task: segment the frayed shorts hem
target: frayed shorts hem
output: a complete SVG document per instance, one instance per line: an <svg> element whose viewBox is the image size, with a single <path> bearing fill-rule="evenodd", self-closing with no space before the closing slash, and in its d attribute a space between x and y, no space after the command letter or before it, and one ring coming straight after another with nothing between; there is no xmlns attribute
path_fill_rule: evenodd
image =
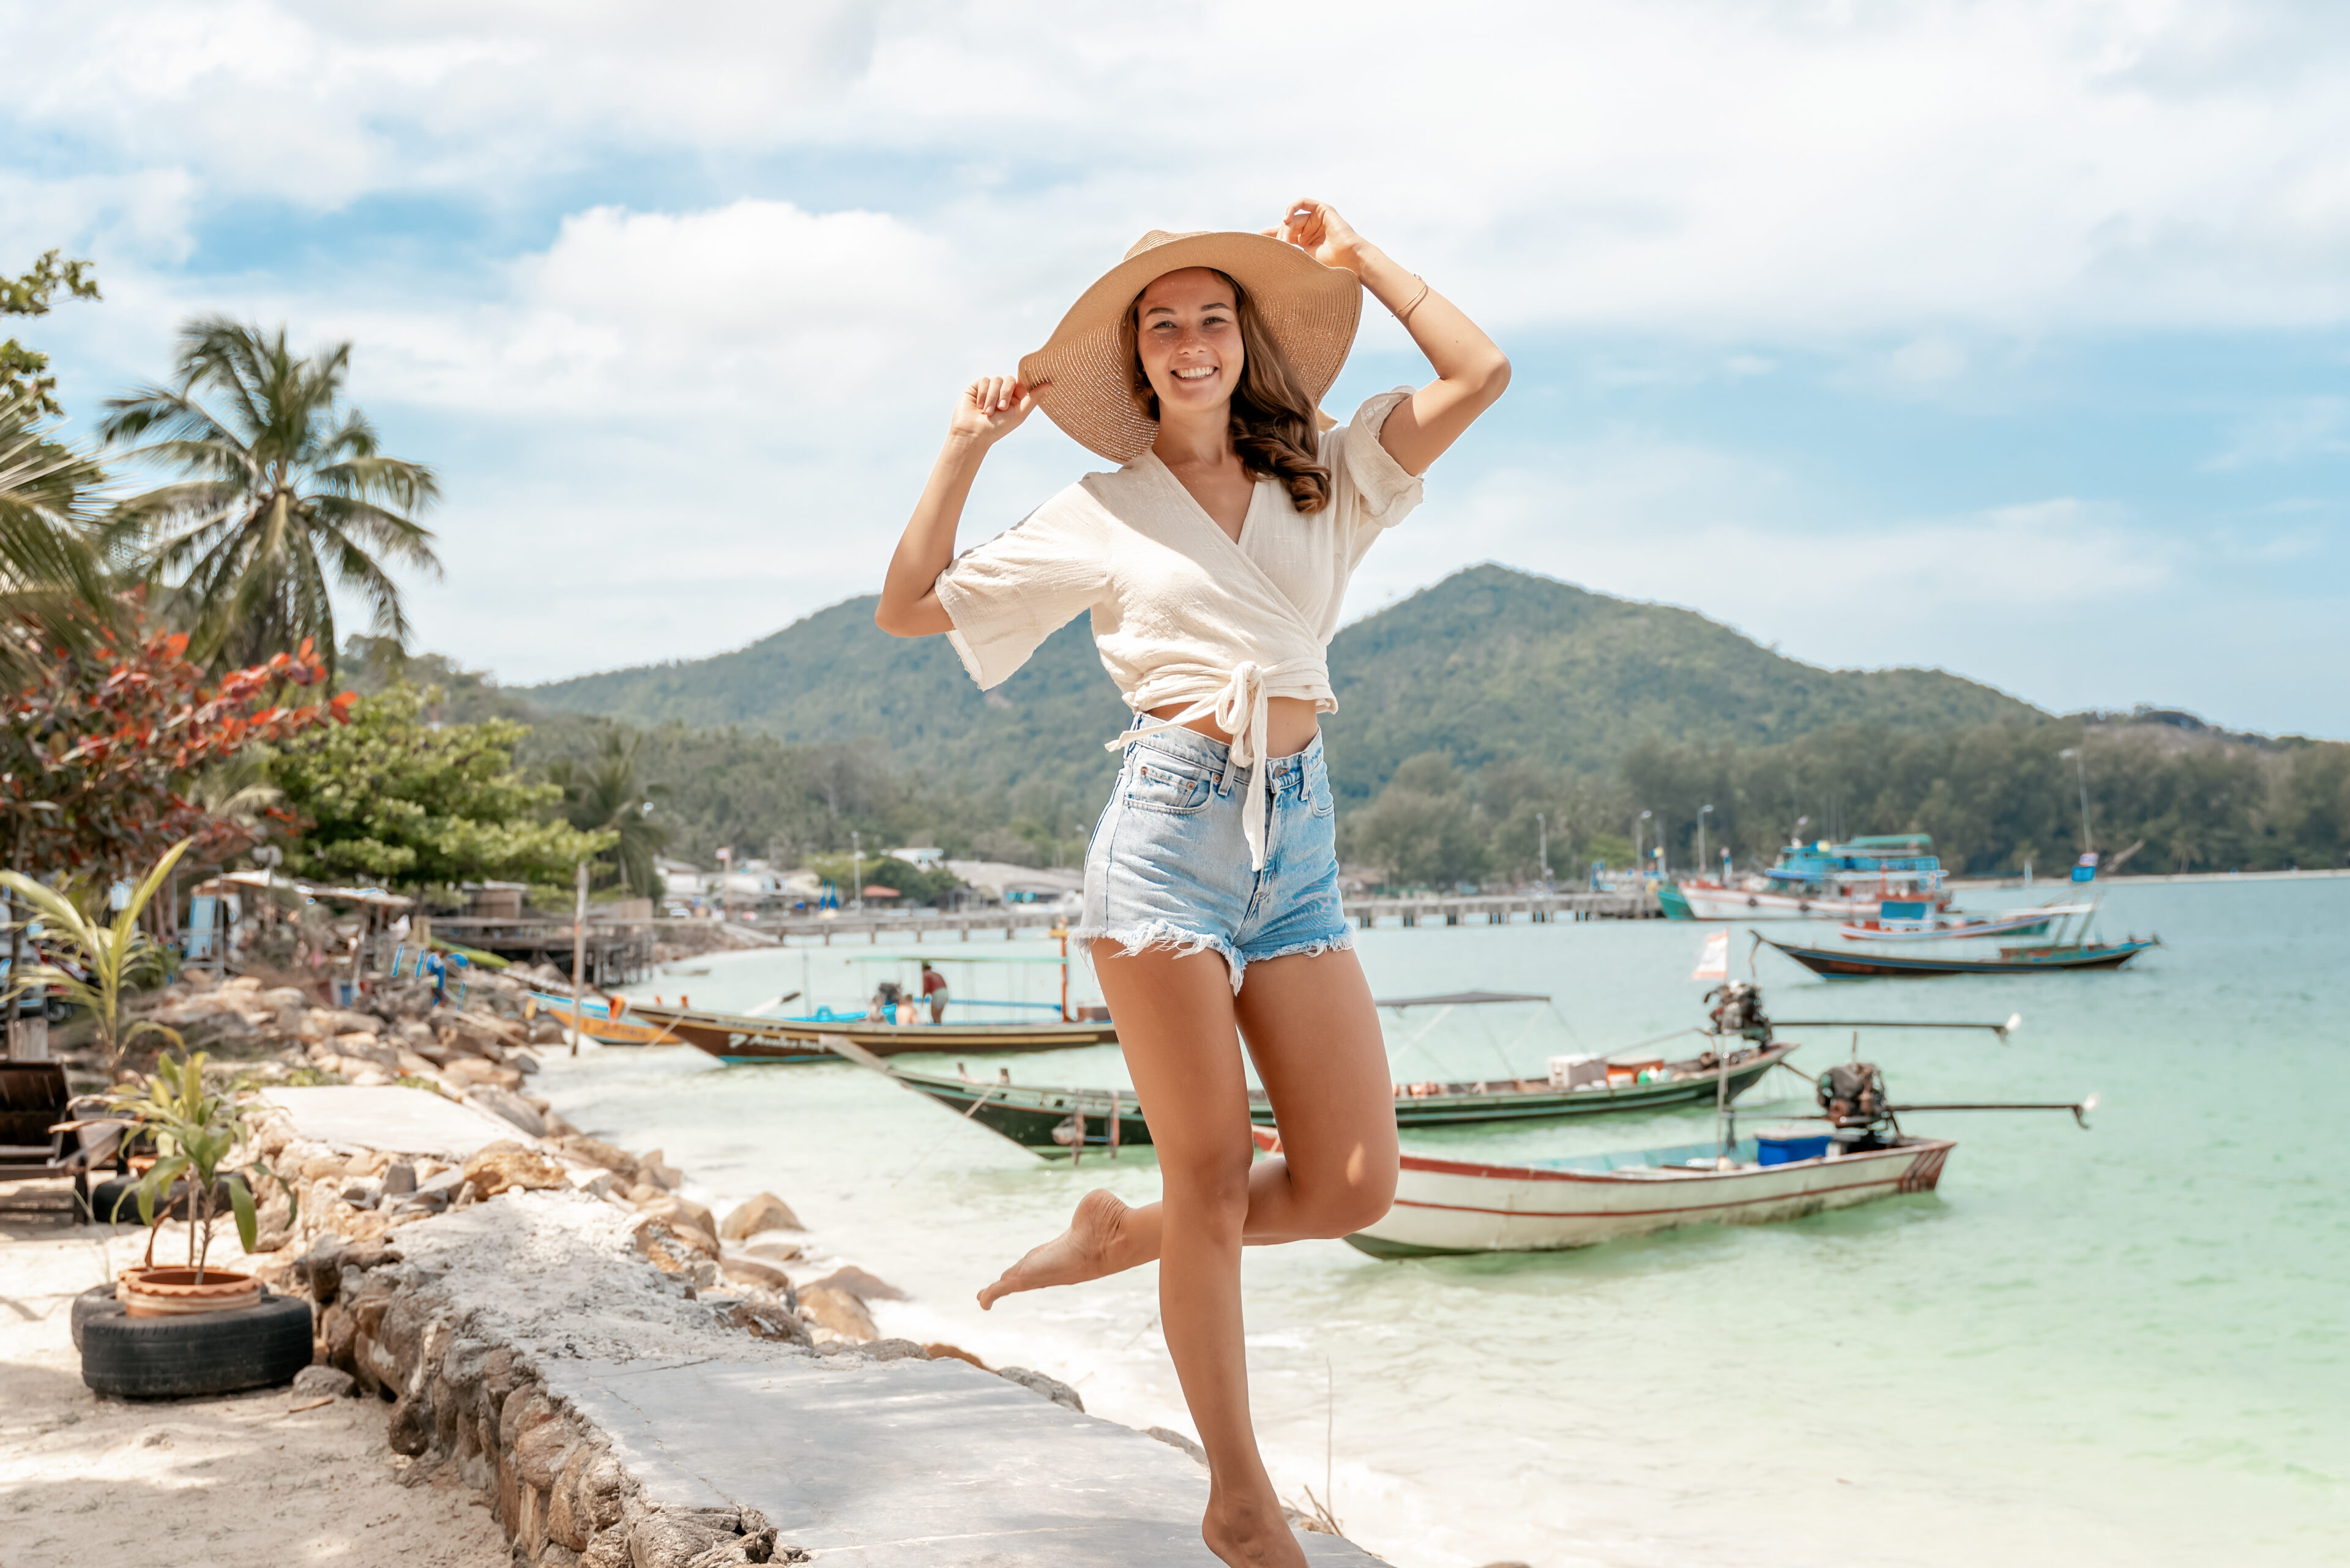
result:
<svg viewBox="0 0 2350 1568"><path fill-rule="evenodd" d="M1226 960L1233 994L1240 993L1248 963L1292 956L1317 956L1329 951L1353 950L1355 944L1350 932L1291 944L1268 951L1242 954L1224 938L1183 928L1162 918L1128 928L1113 929L1082 927L1070 932L1071 940L1087 942L1111 940L1119 943L1123 956L1134 956L1145 951L1169 951L1179 957L1191 956L1212 950Z"/></svg>

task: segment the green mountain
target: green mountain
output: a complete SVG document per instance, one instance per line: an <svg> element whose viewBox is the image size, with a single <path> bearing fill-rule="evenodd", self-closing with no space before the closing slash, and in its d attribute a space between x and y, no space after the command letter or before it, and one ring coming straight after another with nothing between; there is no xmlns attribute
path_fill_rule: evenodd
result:
<svg viewBox="0 0 2350 1568"><path fill-rule="evenodd" d="M1607 771L1642 739L1767 744L1846 722L1935 732L1998 720L2043 718L2038 710L1992 689L1936 670L1829 670L1785 658L1693 611L1621 600L1491 564L1468 569L1339 631L1330 655L1341 711L1326 722L1334 780L1343 796L1368 798L1406 758L1435 750L1472 769L1499 758ZM870 596L819 611L747 648L712 658L610 671L523 690L540 707L619 718L639 725L739 726L805 743L879 738L892 760L935 784L1100 792L1116 765L1102 745L1124 725L1126 710L1097 659L1083 619L1055 633L1019 673L992 694L977 691L944 639L894 639L874 628Z"/></svg>

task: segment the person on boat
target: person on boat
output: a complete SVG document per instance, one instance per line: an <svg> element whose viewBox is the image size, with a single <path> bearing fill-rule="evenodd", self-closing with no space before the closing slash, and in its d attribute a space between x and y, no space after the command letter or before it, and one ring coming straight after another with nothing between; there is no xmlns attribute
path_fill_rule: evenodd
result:
<svg viewBox="0 0 2350 1568"><path fill-rule="evenodd" d="M920 987L923 999L927 1002L932 1025L942 1025L949 1000L949 985L945 976L935 969L927 960L920 962Z"/></svg>
<svg viewBox="0 0 2350 1568"><path fill-rule="evenodd" d="M896 981L884 980L878 984L876 992L869 1002L867 1021L879 1023L896 1023L900 989Z"/></svg>
<svg viewBox="0 0 2350 1568"><path fill-rule="evenodd" d="M1368 547L1419 504L1421 475L1505 389L1507 358L1461 311L1364 239L1327 203L1306 200L1263 233L1149 233L1088 289L1016 375L979 377L959 395L945 443L889 567L875 620L898 637L946 636L982 688L999 686L1061 625L1088 610L1098 653L1136 717L1108 748L1125 753L1119 778L1087 849L1078 938L1086 941L1149 1125L1163 1179L1161 1200L1132 1209L1104 1190L1085 1195L1066 1233L1029 1252L980 1293L983 1308L1014 1292L1088 1280L1159 1260L1162 1327L1212 1472L1202 1537L1225 1563L1303 1564L1253 1438L1239 1284L1242 1245L1347 1235L1386 1214L1398 1174L1397 1128L1380 1027L1340 909L1331 792L1317 717L1337 708L1326 659L1349 576ZM994 539L956 556L960 515L986 452L1037 409L1117 470L1088 474ZM1343 429L1317 412L1352 344L1366 288L1402 323L1437 373L1434 381L1371 397ZM1243 1043L1276 1111L1284 1155L1253 1164Z"/></svg>

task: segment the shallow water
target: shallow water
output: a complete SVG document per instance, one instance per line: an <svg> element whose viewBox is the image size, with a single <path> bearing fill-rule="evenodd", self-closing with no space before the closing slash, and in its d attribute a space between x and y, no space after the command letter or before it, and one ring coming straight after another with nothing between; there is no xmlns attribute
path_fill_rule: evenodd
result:
<svg viewBox="0 0 2350 1568"><path fill-rule="evenodd" d="M1378 1263L1336 1241L1251 1251L1245 1275L1255 1415L1284 1495L1329 1490L1348 1533L1399 1565L1757 1563L2350 1563L2349 1179L2334 1154L2350 1099L2349 880L2115 888L2106 898L2105 932L2158 930L2167 943L2119 974L1825 983L1766 951L1755 967L1777 1017L2026 1018L2016 1038L1887 1031L1862 1040L1901 1099L2103 1097L2086 1134L2061 1114L1914 1116L1908 1127L1960 1139L1938 1192L1773 1226L1697 1228L1573 1253ZM839 1251L911 1293L875 1312L884 1332L951 1342L1076 1382L1097 1415L1191 1430L1156 1325L1154 1269L977 1311L970 1294L1019 1251L1057 1231L1080 1191L1105 1184L1132 1202L1156 1196L1149 1153L1053 1165L850 1066L727 1068L684 1049L558 1057L540 1082L571 1119L636 1149L660 1146L713 1205L773 1189ZM1378 995L1476 987L1549 992L1557 1011L1522 1006L1449 1018L1398 1064L1399 1077L1538 1071L1553 1053L1617 1049L1699 1022L1698 926L1659 922L1367 931L1359 949ZM805 984L816 1001L854 1002L881 973L863 947L715 957L639 989L737 1008ZM1711 1109L1408 1140L1408 1146L1515 1156L1682 1142L1711 1136ZM1010 1059L1020 1081L1125 1084L1114 1047ZM1049 998L1055 971L1023 964L957 989ZM1812 1071L1852 1049L1847 1032L1790 1031ZM925 950L1037 955L1047 944L973 942Z"/></svg>

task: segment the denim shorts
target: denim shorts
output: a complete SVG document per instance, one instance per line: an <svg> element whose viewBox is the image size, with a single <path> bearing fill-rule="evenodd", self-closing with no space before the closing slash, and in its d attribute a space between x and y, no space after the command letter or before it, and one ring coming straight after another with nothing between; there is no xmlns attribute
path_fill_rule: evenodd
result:
<svg viewBox="0 0 2350 1568"><path fill-rule="evenodd" d="M1263 867L1254 870L1242 820L1248 789L1263 787L1255 768L1234 768L1225 743L1180 727L1161 729L1129 745L1115 790L1094 832L1087 857L1079 940L1116 940L1128 954L1157 949L1190 954L1211 950L1225 958L1235 994L1251 961L1353 948L1337 883L1334 802L1319 736L1304 751L1269 763L1272 784Z"/></svg>

